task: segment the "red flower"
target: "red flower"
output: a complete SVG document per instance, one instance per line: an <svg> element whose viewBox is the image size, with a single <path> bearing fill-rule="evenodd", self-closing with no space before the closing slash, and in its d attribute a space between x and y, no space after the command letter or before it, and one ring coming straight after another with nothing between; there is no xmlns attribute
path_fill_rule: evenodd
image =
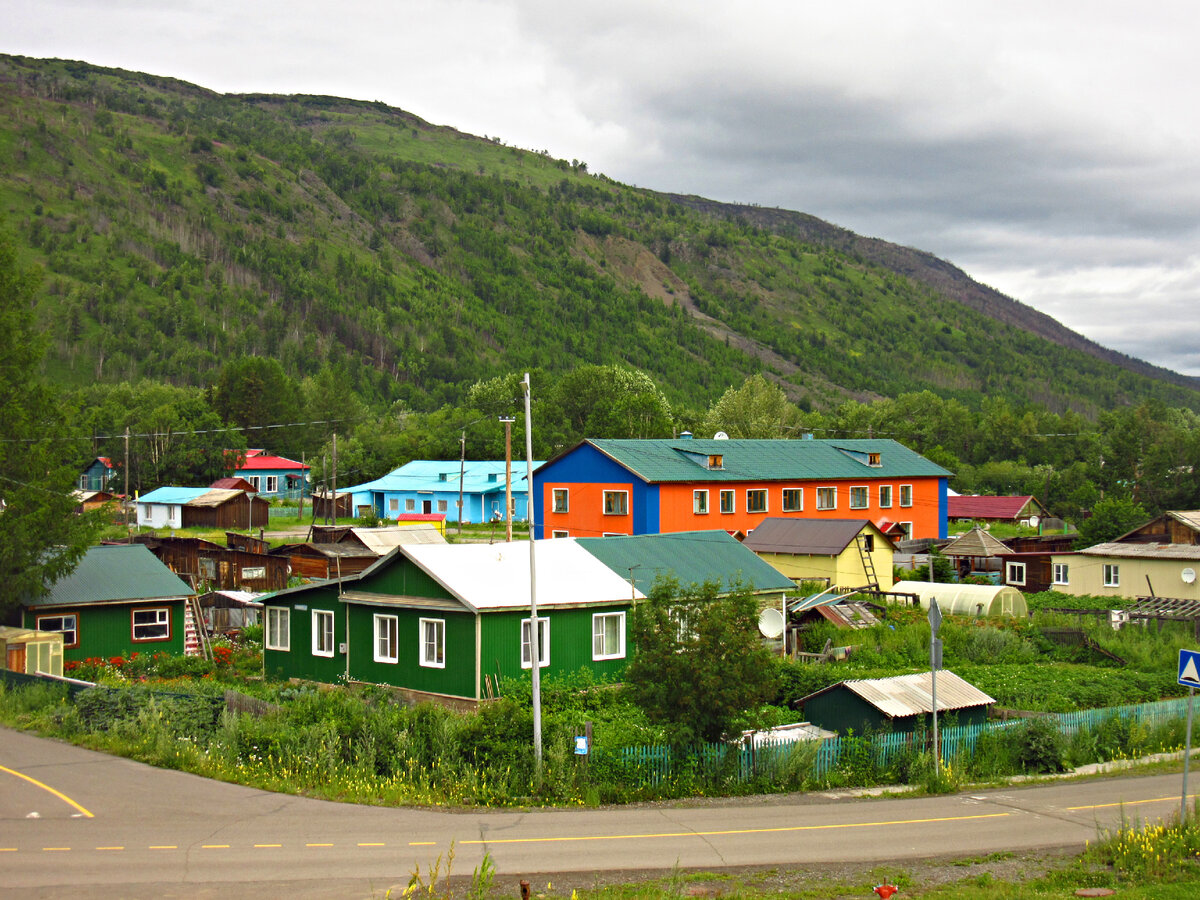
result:
<svg viewBox="0 0 1200 900"><path fill-rule="evenodd" d="M109 659L109 664L117 668L121 667L125 664L125 660L120 656L114 656Z"/></svg>

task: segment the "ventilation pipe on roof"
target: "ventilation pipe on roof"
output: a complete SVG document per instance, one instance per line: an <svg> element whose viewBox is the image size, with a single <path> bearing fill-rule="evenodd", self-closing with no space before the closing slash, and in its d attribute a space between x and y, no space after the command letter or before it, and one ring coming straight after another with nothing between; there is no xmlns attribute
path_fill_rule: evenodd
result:
<svg viewBox="0 0 1200 900"><path fill-rule="evenodd" d="M693 436L692 432L686 430L681 432L679 436L680 440L690 440Z"/></svg>

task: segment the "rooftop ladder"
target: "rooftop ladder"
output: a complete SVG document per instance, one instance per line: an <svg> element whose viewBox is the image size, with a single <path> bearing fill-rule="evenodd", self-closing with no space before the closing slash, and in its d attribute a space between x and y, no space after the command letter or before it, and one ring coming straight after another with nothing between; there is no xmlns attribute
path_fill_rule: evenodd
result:
<svg viewBox="0 0 1200 900"><path fill-rule="evenodd" d="M861 532L856 536L855 542L859 552L866 578L868 579L866 587L878 590L879 585L878 578L875 570L871 553L867 549L866 542L868 535Z"/></svg>

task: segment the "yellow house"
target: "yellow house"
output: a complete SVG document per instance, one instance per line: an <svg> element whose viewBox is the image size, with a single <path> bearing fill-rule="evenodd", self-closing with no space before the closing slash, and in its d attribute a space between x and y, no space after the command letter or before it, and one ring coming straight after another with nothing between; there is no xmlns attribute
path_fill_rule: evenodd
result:
<svg viewBox="0 0 1200 900"><path fill-rule="evenodd" d="M869 519L816 519L766 518L745 539L744 544L784 575L798 582L819 580L841 587L859 588L873 586L884 591L892 590L894 543Z"/></svg>
<svg viewBox="0 0 1200 900"><path fill-rule="evenodd" d="M1130 599L1153 595L1165 598L1200 600L1200 585L1196 576L1200 569L1200 545L1177 543L1139 543L1112 542L1099 544L1077 552L1052 555L1052 589L1071 595L1109 596Z"/></svg>

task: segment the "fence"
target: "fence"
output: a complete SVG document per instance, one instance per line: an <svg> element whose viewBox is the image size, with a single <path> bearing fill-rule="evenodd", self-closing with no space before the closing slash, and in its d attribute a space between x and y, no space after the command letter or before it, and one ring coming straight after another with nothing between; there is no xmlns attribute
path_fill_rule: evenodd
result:
<svg viewBox="0 0 1200 900"><path fill-rule="evenodd" d="M755 745L748 741L738 744L713 743L696 745L678 755L667 745L622 748L616 754L629 776L636 780L638 787L656 785L686 770L711 775L721 771L731 781L748 781L758 777L768 777L788 766L796 755L803 755L811 778L821 780L842 765L844 756L851 752L870 754L880 767L885 767L905 754L930 748L932 736L926 729L913 732L889 732L870 736L829 738L818 743L799 741L765 740ZM1069 736L1084 728L1093 730L1112 718L1131 719L1139 724L1158 725L1183 717L1186 713L1186 697L1158 702L1046 715L1057 722L1063 734ZM1014 719L938 729L942 758L962 757L973 753L981 735L1013 727L1027 720Z"/></svg>

